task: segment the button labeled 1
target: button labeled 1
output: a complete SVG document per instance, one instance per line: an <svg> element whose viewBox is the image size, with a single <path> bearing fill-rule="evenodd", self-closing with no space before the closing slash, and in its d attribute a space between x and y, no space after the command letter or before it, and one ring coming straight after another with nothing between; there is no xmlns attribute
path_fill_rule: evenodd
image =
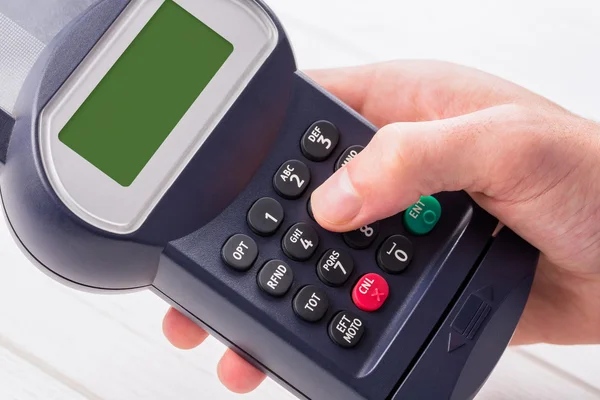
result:
<svg viewBox="0 0 600 400"><path fill-rule="evenodd" d="M260 235L267 236L274 234L280 226L284 217L284 210L280 203L274 199L266 197L258 200L251 208L247 216L247 221L251 229L256 233Z"/></svg>
<svg viewBox="0 0 600 400"><path fill-rule="evenodd" d="M401 273L408 267L412 260L413 254L413 246L409 239L401 235L394 235L386 240L378 252L377 257L377 261L380 268L389 273L394 274Z"/></svg>

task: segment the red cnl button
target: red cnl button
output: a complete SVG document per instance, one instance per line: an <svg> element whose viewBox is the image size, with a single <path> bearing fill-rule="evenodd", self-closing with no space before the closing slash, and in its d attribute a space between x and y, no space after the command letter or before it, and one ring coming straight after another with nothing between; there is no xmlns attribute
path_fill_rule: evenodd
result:
<svg viewBox="0 0 600 400"><path fill-rule="evenodd" d="M385 279L379 275L374 273L369 273L361 278L353 289L352 298L356 306L363 311L372 312L377 310L382 307L389 295L389 286Z"/></svg>

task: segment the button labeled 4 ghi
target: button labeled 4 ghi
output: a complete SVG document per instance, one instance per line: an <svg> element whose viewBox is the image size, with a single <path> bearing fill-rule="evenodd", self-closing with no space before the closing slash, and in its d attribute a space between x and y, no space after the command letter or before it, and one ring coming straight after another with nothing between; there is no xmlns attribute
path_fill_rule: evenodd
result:
<svg viewBox="0 0 600 400"><path fill-rule="evenodd" d="M319 237L314 228L305 223L298 223L290 228L284 237L282 246L286 255L291 258L298 261L305 261L312 257L316 250L319 244Z"/></svg>
<svg viewBox="0 0 600 400"><path fill-rule="evenodd" d="M355 286L352 293L352 298L356 306L363 311L370 312L376 311L383 306L389 295L389 286L385 279L377 274L371 273L362 277Z"/></svg>

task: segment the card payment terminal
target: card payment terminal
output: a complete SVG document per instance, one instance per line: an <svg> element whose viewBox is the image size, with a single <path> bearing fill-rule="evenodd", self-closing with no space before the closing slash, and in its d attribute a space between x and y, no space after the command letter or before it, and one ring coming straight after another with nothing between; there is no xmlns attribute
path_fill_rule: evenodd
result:
<svg viewBox="0 0 600 400"><path fill-rule="evenodd" d="M65 284L85 290L112 293L151 289L300 398L341 400L470 399L478 392L507 346L527 300L539 253L507 228L494 235L498 222L461 192L425 196L401 214L344 234L327 233L313 219L309 205L310 192L359 154L376 130L371 124L298 71L289 41L275 15L259 0L99 0L51 41L27 78L12 118L0 112L0 161L4 162L0 183L4 210L16 241L39 268Z"/></svg>

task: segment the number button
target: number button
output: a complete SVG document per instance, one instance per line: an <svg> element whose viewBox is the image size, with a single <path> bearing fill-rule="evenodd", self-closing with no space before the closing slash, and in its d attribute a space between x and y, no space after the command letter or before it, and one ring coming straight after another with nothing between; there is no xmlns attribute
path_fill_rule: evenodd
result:
<svg viewBox="0 0 600 400"><path fill-rule="evenodd" d="M293 307L294 311L299 317L308 322L316 322L322 319L325 315L329 307L329 301L325 292L321 289L312 285L308 285L301 289L295 297L293 301Z"/></svg>
<svg viewBox="0 0 600 400"><path fill-rule="evenodd" d="M274 187L278 194L287 199L297 199L305 192L310 182L311 177L309 168L303 162L296 160L290 160L283 164L278 171L274 178Z"/></svg>
<svg viewBox="0 0 600 400"><path fill-rule="evenodd" d="M312 257L316 250L319 244L319 237L315 229L305 223L298 223L290 228L284 237L282 246L286 255L292 259L299 261L305 261Z"/></svg>
<svg viewBox="0 0 600 400"><path fill-rule="evenodd" d="M353 248L358 249L365 249L372 245L376 239L379 233L379 221L369 225L364 226L357 230L349 232L343 234L343 237L347 245Z"/></svg>
<svg viewBox="0 0 600 400"><path fill-rule="evenodd" d="M317 162L326 160L333 152L338 145L340 134L336 126L327 121L317 121L306 132L301 142L301 148L304 155L309 159Z"/></svg>
<svg viewBox="0 0 600 400"><path fill-rule="evenodd" d="M273 235L279 228L284 218L284 210L280 203L274 199L270 198L261 198L252 206L247 216L247 221L251 229L256 233L260 235L267 236Z"/></svg>
<svg viewBox="0 0 600 400"><path fill-rule="evenodd" d="M294 277L292 269L287 264L282 261L276 260L271 260L265 264L258 274L257 279L258 284L261 289L268 294L275 297L280 297L285 295L289 290L292 285Z"/></svg>
<svg viewBox="0 0 600 400"><path fill-rule="evenodd" d="M350 255L340 250L330 249L322 256L317 266L317 272L319 277L325 284L336 287L341 286L348 280L354 270L354 263Z"/></svg>
<svg viewBox="0 0 600 400"><path fill-rule="evenodd" d="M308 214L312 220L316 220L315 219L312 209L311 199L309 199L309 201L307 203L307 210Z"/></svg>
<svg viewBox="0 0 600 400"><path fill-rule="evenodd" d="M392 274L397 274L403 272L408 267L412 260L413 256L413 246L409 239L400 235L396 235L387 239L380 248L377 257L377 262L381 269Z"/></svg>
<svg viewBox="0 0 600 400"><path fill-rule="evenodd" d="M352 146L345 150L338 160L335 165L335 171L339 170L346 165L355 158L358 154L364 150L364 146L356 145Z"/></svg>
<svg viewBox="0 0 600 400"><path fill-rule="evenodd" d="M236 234L227 241L222 250L222 257L225 263L232 268L238 271L244 272L250 269L258 256L258 247L255 241L248 236L241 234Z"/></svg>
<svg viewBox="0 0 600 400"><path fill-rule="evenodd" d="M363 320L354 314L347 311L340 312L334 317L329 326L329 335L333 342L342 347L348 349L357 346L361 340L365 332L365 324Z"/></svg>

